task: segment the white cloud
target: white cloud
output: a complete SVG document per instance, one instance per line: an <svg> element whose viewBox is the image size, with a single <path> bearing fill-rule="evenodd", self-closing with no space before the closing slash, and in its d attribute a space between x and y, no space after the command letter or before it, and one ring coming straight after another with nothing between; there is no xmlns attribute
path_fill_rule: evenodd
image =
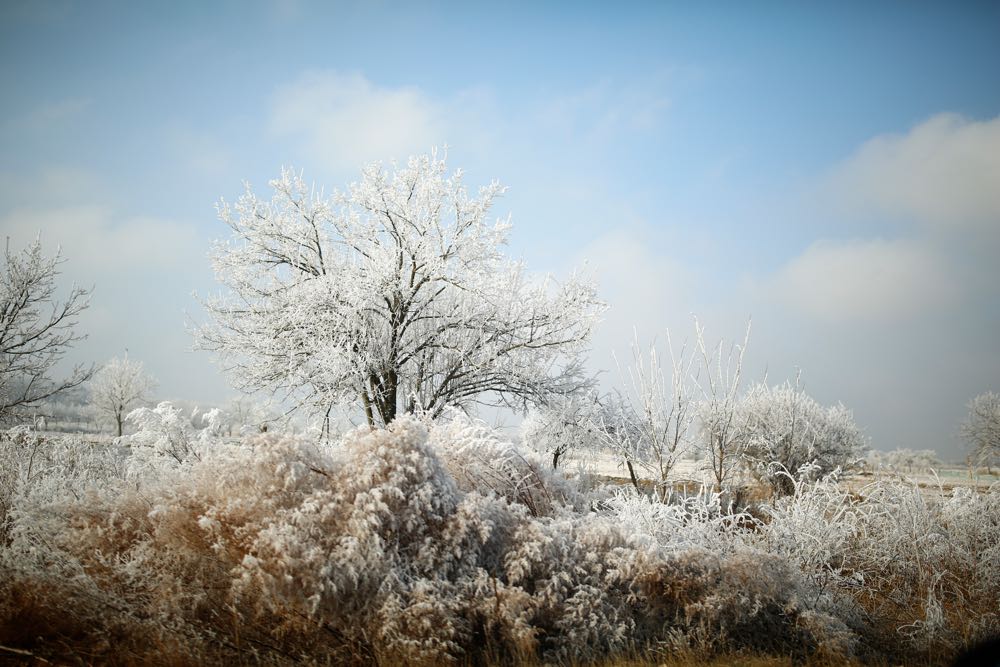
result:
<svg viewBox="0 0 1000 667"><path fill-rule="evenodd" d="M66 119L82 113L91 106L92 102L91 98L67 98L43 106L36 110L34 115L38 122L44 125Z"/></svg>
<svg viewBox="0 0 1000 667"><path fill-rule="evenodd" d="M293 83L282 87L275 94L270 127L277 135L297 138L311 158L335 170L354 172L362 165L376 159L396 158L402 160L413 154L426 152L433 146L447 143L442 107L415 87L379 87L360 74L342 74L334 72L313 72L303 76Z"/></svg>
<svg viewBox="0 0 1000 667"><path fill-rule="evenodd" d="M612 386L620 380L614 366L613 354L624 363L629 359L630 346L637 335L642 346L656 339L662 341L668 328L673 332L678 343L684 340L692 330L692 308L698 281L687 267L669 257L657 253L640 230L623 228L597 238L578 252L575 266L582 267L597 281L599 295L609 304L609 309L596 329L592 343L591 366L595 369L612 370L603 379Z"/></svg>
<svg viewBox="0 0 1000 667"><path fill-rule="evenodd" d="M542 103L539 115L540 121L551 130L595 140L608 140L624 132L650 132L660 125L671 104L667 91L666 77L660 76L624 85L616 85L609 81L600 81L581 89L552 95Z"/></svg>
<svg viewBox="0 0 1000 667"><path fill-rule="evenodd" d="M53 127L66 122L84 113L93 104L93 100L89 98L74 97L57 100L45 103L20 116L9 119L2 125L7 132L18 132L25 131L36 132L49 130Z"/></svg>
<svg viewBox="0 0 1000 667"><path fill-rule="evenodd" d="M169 269L187 273L194 259L200 262L205 253L204 244L198 237L193 226L185 223L148 217L121 218L105 207L88 205L48 208L22 208L9 211L0 218L0 228L11 241L12 247L22 247L40 234L46 254L51 254L59 246L77 282L87 282L96 276L134 271Z"/></svg>
<svg viewBox="0 0 1000 667"><path fill-rule="evenodd" d="M940 230L971 231L992 236L1000 236L1000 117L985 121L971 121L954 114L940 114L927 120L903 135L883 135L870 140L830 175L832 196L845 199L848 206L858 212L890 216L923 223Z"/></svg>
<svg viewBox="0 0 1000 667"><path fill-rule="evenodd" d="M100 180L90 171L77 167L58 165L49 165L36 170L0 170L0 200L7 210L19 207L28 207L43 200L48 208L82 201L108 198L109 193Z"/></svg>
<svg viewBox="0 0 1000 667"><path fill-rule="evenodd" d="M509 163L520 169L556 164L571 165L571 171L580 172L585 145L612 143L624 136L657 132L671 103L667 94L671 72L623 82L599 81L568 91L545 92L518 102L499 100L490 86L472 84L443 95L432 95L413 85L387 86L372 81L360 73L346 73L328 70L307 72L274 92L269 122L271 133L281 140L291 139L296 153L338 175L355 174L359 167L374 160L402 159L448 144L464 155L463 165L471 169L479 158L490 170ZM521 155L521 160L508 160L510 155ZM546 136L545 142L537 142L536 136Z"/></svg>
<svg viewBox="0 0 1000 667"><path fill-rule="evenodd" d="M958 291L945 262L929 248L919 243L906 240L867 240L847 242L821 241L808 246L805 252L793 259L762 285L765 294L771 294L787 305L816 319L839 324L862 322L891 322L923 312L930 312L952 299Z"/></svg>
<svg viewBox="0 0 1000 667"><path fill-rule="evenodd" d="M197 174L211 177L227 175L233 171L234 159L229 149L217 138L212 133L200 132L186 127L179 127L168 130L168 145L171 152L176 155L178 160L190 170Z"/></svg>

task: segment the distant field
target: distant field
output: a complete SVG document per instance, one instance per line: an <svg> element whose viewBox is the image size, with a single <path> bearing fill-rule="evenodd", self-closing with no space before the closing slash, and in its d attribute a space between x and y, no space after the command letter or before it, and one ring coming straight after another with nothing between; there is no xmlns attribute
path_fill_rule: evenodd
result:
<svg viewBox="0 0 1000 667"><path fill-rule="evenodd" d="M842 477L840 481L853 492L858 492L876 479L896 479L912 482L929 493L943 492L950 493L954 488L963 487L986 490L1000 481L1000 468L987 475L981 468L973 475L967 467L956 464L946 464L933 470L895 470L883 468L874 473L869 471L853 472ZM570 473L580 471L602 477L619 479L623 483L629 483L628 471L618 458L607 452L564 460L560 467ZM669 478L676 485L689 484L693 487L712 484L711 473L698 461L683 459L676 464ZM95 445L111 442L114 438L106 434L82 433L70 434L52 431L41 431L40 435L51 437L71 435L83 442ZM652 482L653 476L637 464L634 469L637 477L643 481ZM235 441L240 438L235 437L224 439Z"/></svg>
<svg viewBox="0 0 1000 667"><path fill-rule="evenodd" d="M896 479L912 482L929 493L942 492L948 493L955 488L964 487L986 490L1000 481L1000 477L995 469L991 475L979 470L974 476L966 467L953 464L947 464L934 470L899 471L883 468L876 473L865 471L845 474L840 481L854 492L858 492L876 479ZM626 484L629 480L627 469L611 453L603 453L582 461L572 461L567 464L567 470L579 469L602 477L619 478ZM711 485L711 473L698 461L680 460L670 475L670 479L674 484ZM652 481L653 476L647 471L636 465L635 471L639 480Z"/></svg>

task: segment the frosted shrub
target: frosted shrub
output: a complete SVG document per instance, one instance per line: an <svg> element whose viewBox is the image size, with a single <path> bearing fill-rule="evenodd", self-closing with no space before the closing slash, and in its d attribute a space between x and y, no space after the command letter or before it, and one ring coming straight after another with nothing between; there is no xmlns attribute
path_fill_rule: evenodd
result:
<svg viewBox="0 0 1000 667"><path fill-rule="evenodd" d="M794 493L766 508L764 520L756 534L758 547L789 562L816 588L816 607L829 610L854 625L863 617L868 617L867 640L882 651L901 656L914 649L928 660L948 660L958 648L1000 633L1000 575L1000 493L995 489L984 493L959 488L947 496L942 489L930 495L912 483L880 480L851 495L838 484L834 475L812 482L801 478L792 482Z"/></svg>
<svg viewBox="0 0 1000 667"><path fill-rule="evenodd" d="M551 469L535 450L503 439L492 429L459 413L453 413L444 419L431 422L429 438L431 444L461 488L466 491L491 491L510 502L524 505L535 515L548 515L561 506L570 505L580 509L586 505L586 500L562 474Z"/></svg>
<svg viewBox="0 0 1000 667"><path fill-rule="evenodd" d="M802 606L809 584L778 559L739 547L718 556L688 545L660 546L649 532L630 531L619 517L576 508L568 481L473 422L456 420L428 425L406 417L383 431L355 430L334 447L267 435L236 445L213 445L182 465L164 466L149 480L109 479L87 489L83 503L62 494L13 504L9 544L0 551L0 641L63 660L82 655L93 661L220 663L249 659L275 664L330 663L439 664L483 660L590 661L658 646L666 637L703 652L748 648L797 654L848 649L850 633L835 617ZM704 511L725 533L747 529L725 525L713 509ZM699 513L689 507L678 521L697 522Z"/></svg>
<svg viewBox="0 0 1000 667"><path fill-rule="evenodd" d="M772 388L762 384L752 387L739 403L739 421L744 424L747 443L745 455L757 477L779 494L786 495L794 492L794 479L788 472L801 476L821 476L852 465L861 455L864 439L849 410L841 405L823 407L804 392L798 384L786 383Z"/></svg>
<svg viewBox="0 0 1000 667"><path fill-rule="evenodd" d="M630 492L619 492L608 504L618 524L628 533L666 550L669 557L654 576L666 590L669 598L685 602L671 611L683 633L671 636L671 646L713 652L739 646L765 651L807 652L819 649L833 655L852 655L857 638L855 631L860 622L849 601L825 592L822 583L801 570L798 562L777 550L769 550L768 525L745 512L734 512L732 506L725 504L722 495L704 487L699 494L687 497L672 495L663 502Z"/></svg>
<svg viewBox="0 0 1000 667"><path fill-rule="evenodd" d="M862 625L862 612L853 597L866 582L863 573L852 569L848 564L849 555L862 535L861 520L856 508L857 502L838 483L837 471L815 481L810 481L811 470L797 478L787 477L793 492L762 508L763 520L753 538L756 547L779 558L790 565L807 581L812 592L802 604L810 609L820 610L835 616L856 628Z"/></svg>
<svg viewBox="0 0 1000 667"><path fill-rule="evenodd" d="M755 525L756 519L744 512L734 513L724 502L722 494L703 487L698 494L690 496L670 495L665 502L626 490L621 490L605 503L628 533L646 536L656 544L669 549L704 549L717 554L731 554L746 546L750 533L743 529Z"/></svg>
<svg viewBox="0 0 1000 667"><path fill-rule="evenodd" d="M112 479L125 478L125 456L118 447L108 443L91 443L69 436L47 437L38 434L23 426L0 432L0 536L8 527L6 519L16 503L35 502L65 496L79 502L83 499L88 487Z"/></svg>
<svg viewBox="0 0 1000 667"><path fill-rule="evenodd" d="M126 420L135 425L137 432L120 440L133 451L130 466L136 477L153 475L161 468L188 463L201 458L204 451L211 447L211 443L221 437L222 430L219 410L212 410L204 416L207 426L198 432L181 409L164 400L154 408L138 408L127 415Z"/></svg>
<svg viewBox="0 0 1000 667"><path fill-rule="evenodd" d="M995 489L983 494L960 489L943 499L925 494L914 484L881 481L862 490L864 500L856 506L858 531L846 554L846 565L865 577L865 586L859 589L859 599L881 623L894 628L897 635L918 648L938 653L995 635L1000 629L1000 584L996 567L1000 542L1000 493Z"/></svg>
<svg viewBox="0 0 1000 667"><path fill-rule="evenodd" d="M552 468L558 468L561 458L570 455L577 455L597 449L601 444L601 434L595 417L603 408L596 393L591 391L553 397L548 405L535 407L530 410L521 424L521 440L537 452L551 454Z"/></svg>
<svg viewBox="0 0 1000 667"><path fill-rule="evenodd" d="M972 446L968 461L970 465L986 467L988 473L1000 456L1000 394L990 391L977 396L968 403L968 417L961 427L962 436Z"/></svg>

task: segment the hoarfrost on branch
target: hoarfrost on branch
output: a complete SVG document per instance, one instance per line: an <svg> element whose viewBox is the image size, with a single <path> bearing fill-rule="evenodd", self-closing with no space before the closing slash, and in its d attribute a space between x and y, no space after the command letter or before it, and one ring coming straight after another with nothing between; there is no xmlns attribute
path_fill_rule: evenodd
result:
<svg viewBox="0 0 1000 667"><path fill-rule="evenodd" d="M220 202L219 215L233 230L232 240L215 244L214 267L230 294L206 300L215 323L200 330L201 346L216 351L244 390L283 393L320 415L337 405L362 406L370 426L389 424L399 411L438 414L447 406L467 407L472 403L524 405L571 393L589 385L581 365L587 342L602 307L592 283L574 276L559 285L549 278L529 281L522 266L500 252L511 226L507 220L488 221L489 208L505 189L495 181L469 195L460 170L448 176L445 160L433 154L413 158L390 174L376 162L363 169L360 181L329 197L310 188L300 175L286 169L271 183L274 193L269 202L258 198L249 186L235 204Z"/></svg>

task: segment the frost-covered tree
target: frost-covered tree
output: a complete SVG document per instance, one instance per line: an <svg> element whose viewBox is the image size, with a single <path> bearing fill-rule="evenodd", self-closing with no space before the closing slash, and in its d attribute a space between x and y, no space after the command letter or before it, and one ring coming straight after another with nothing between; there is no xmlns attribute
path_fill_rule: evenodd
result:
<svg viewBox="0 0 1000 667"><path fill-rule="evenodd" d="M741 466L746 443L746 428L738 409L744 355L749 341L750 329L749 322L742 345L732 345L726 352L722 340L711 351L705 344L703 327L696 321L696 345L702 373L699 383L703 396L698 409L702 435L704 439L705 461L714 479L716 491L722 491L733 474Z"/></svg>
<svg viewBox="0 0 1000 667"><path fill-rule="evenodd" d="M93 374L92 368L76 365L66 377L58 379L51 377L53 369L63 358L72 345L85 337L75 332L79 314L88 306L90 290L73 286L63 301L58 298L56 282L61 261L59 252L49 258L43 254L40 240L36 239L20 252L11 252L8 238L5 248L5 266L0 276L0 421L9 421L18 411L36 406L49 398L83 383Z"/></svg>
<svg viewBox="0 0 1000 667"><path fill-rule="evenodd" d="M121 436L126 415L149 399L149 395L156 386L155 380L145 371L141 362L130 360L127 355L123 358L114 358L99 370L90 386L92 404L102 416L113 419L116 429L116 435Z"/></svg>
<svg viewBox="0 0 1000 667"><path fill-rule="evenodd" d="M864 443L864 438L850 411L842 405L824 407L804 392L800 385L787 382L775 387L759 384L751 388L740 402L738 419L744 425L746 441L746 456L757 476L770 485L775 492L786 496L794 492L795 484L792 478L809 465L812 475L819 476L828 474L839 468L846 468L861 456Z"/></svg>
<svg viewBox="0 0 1000 667"><path fill-rule="evenodd" d="M1000 394L992 392L986 392L975 397L968 405L968 416L962 427L962 433L972 447L972 460L978 465L985 465L989 471L990 466L1000 457Z"/></svg>
<svg viewBox="0 0 1000 667"><path fill-rule="evenodd" d="M229 400L222 409L223 419L223 430L227 436L240 435L246 433L267 432L268 425L278 420L278 415L274 414L267 406L254 401L252 397L246 396L238 396Z"/></svg>
<svg viewBox="0 0 1000 667"><path fill-rule="evenodd" d="M943 464L934 450L913 450L909 448L898 448L888 452L873 451L869 452L868 457L871 467L876 470L885 468L896 473L933 470L938 468Z"/></svg>
<svg viewBox="0 0 1000 667"><path fill-rule="evenodd" d="M552 454L552 469L558 468L561 457L573 451L591 447L603 441L595 415L603 409L600 397L592 391L559 396L545 404L531 408L521 425L522 440L537 451L542 451Z"/></svg>
<svg viewBox="0 0 1000 667"><path fill-rule="evenodd" d="M637 428L644 444L645 454L639 462L655 475L663 493L669 475L679 460L691 447L691 434L697 406L694 400L692 384L694 380L692 372L694 357L688 354L686 345L675 351L669 330L666 335L670 364L669 369L665 369L655 345L650 347L647 361L639 351L638 342L633 346L633 363L628 372L632 388L633 411L638 417Z"/></svg>
<svg viewBox="0 0 1000 667"><path fill-rule="evenodd" d="M489 208L505 189L496 181L469 195L460 170L448 175L445 160L432 153L386 171L377 162L363 169L360 181L329 197L310 188L299 174L286 170L271 183L274 193L270 201L259 199L249 186L235 204L219 203L220 218L233 230L233 238L214 247L216 275L230 293L206 301L214 323L200 330L200 345L218 353L243 391L265 390L287 395L319 414L338 404L362 407L370 425L389 424L400 411L438 414L447 406L465 407L474 402L511 405L545 401L547 396L571 393L588 384L582 373L582 355L601 308L592 283L573 277L563 283L527 279L522 266L500 252L510 228L508 221L488 221Z"/></svg>
<svg viewBox="0 0 1000 667"><path fill-rule="evenodd" d="M665 497L668 477L681 457L691 449L697 406L694 393L696 377L693 373L695 357L689 353L685 344L675 351L670 334L667 330L667 351L669 355L669 367L665 367L660 354L655 345L651 345L647 354L642 353L637 338L632 345L632 364L623 372L627 391L608 407L617 410L616 418L611 421L618 426L609 432L608 442L612 450L628 464L635 462L656 480L661 497Z"/></svg>

